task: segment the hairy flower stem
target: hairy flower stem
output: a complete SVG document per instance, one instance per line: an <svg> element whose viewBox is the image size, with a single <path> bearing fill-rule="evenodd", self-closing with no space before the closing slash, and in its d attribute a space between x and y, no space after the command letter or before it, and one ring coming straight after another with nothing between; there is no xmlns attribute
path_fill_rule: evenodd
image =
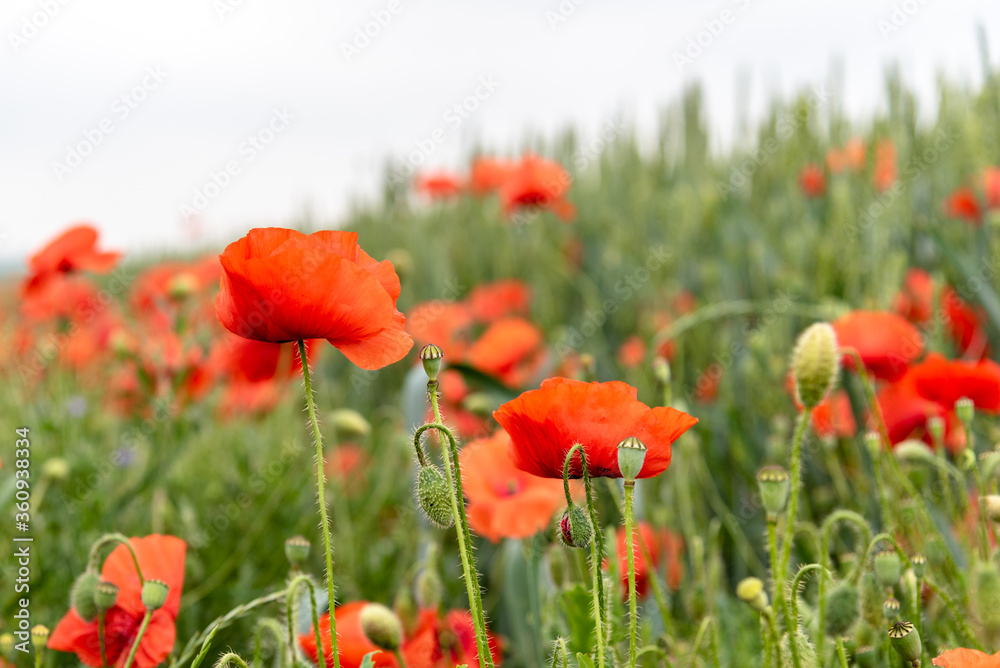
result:
<svg viewBox="0 0 1000 668"><path fill-rule="evenodd" d="M147 609L145 613L139 629L124 666L124 668L130 668L133 662L139 646L144 635L148 628L152 614L152 610Z"/></svg>
<svg viewBox="0 0 1000 668"><path fill-rule="evenodd" d="M314 585L309 576L299 575L292 579L288 586L286 601L286 616L288 636L288 650L292 661L290 665L295 665L295 648L296 638L294 624L295 620L294 609L297 591L302 584L307 587L309 591L312 620L318 656L324 653L320 630Z"/></svg>
<svg viewBox="0 0 1000 668"><path fill-rule="evenodd" d="M462 482L462 476L456 439L450 430L443 425L438 400L437 381L428 381L428 389L434 422L432 427L445 436L446 442L442 444L443 459L445 464L445 473L450 492L452 511L455 521L457 540L463 567L464 576L476 633L477 651L481 668L493 668L494 665L487 635L482 598L472 547L471 533L468 524ZM431 427L425 424L422 429Z"/></svg>
<svg viewBox="0 0 1000 668"><path fill-rule="evenodd" d="M984 504L984 496L986 492L975 453L974 438L970 423L965 424L966 447L971 455L973 478L976 490L977 514L979 521L978 531L980 555L984 562L989 560L990 545L989 541L990 529L990 523L986 515Z"/></svg>
<svg viewBox="0 0 1000 668"><path fill-rule="evenodd" d="M635 668L637 657L637 609L634 542L634 480L624 480L624 518L626 537L626 546L628 570L629 618L629 667Z"/></svg>
<svg viewBox="0 0 1000 668"><path fill-rule="evenodd" d="M773 585L772 594L785 621L785 627L789 634L789 641L792 659L794 668L800 668L800 661L796 639L792 635L793 626L785 593L785 578L777 576L780 568L777 542L776 529L778 518L770 514L767 519L769 547L771 562ZM788 534L784 539L785 543L792 543L792 535ZM776 650L780 662L780 645Z"/></svg>
<svg viewBox="0 0 1000 668"><path fill-rule="evenodd" d="M606 630L608 626L603 584L603 576L601 572L603 559L603 540L593 503L593 491L584 449L581 444L574 444L565 457L563 474L564 490L568 504L572 503L569 485L569 471L574 455L579 452L581 463L581 468L586 494L588 512L594 531L594 536L590 543L591 556L593 610L597 643L597 668L605 668L605 645L607 641Z"/></svg>
<svg viewBox="0 0 1000 668"><path fill-rule="evenodd" d="M304 340L298 340L298 346L304 381L307 409L313 431L317 462L317 494L324 545L327 586L329 601L329 627L331 638L334 668L340 668L340 663L335 615L335 587L333 577L333 565L330 532L325 496L324 456L322 438L317 418L306 349ZM322 651L321 645L317 651Z"/></svg>
<svg viewBox="0 0 1000 668"><path fill-rule="evenodd" d="M838 635L837 640L837 650L841 668L848 668L848 665L845 648L843 642L843 637Z"/></svg>
<svg viewBox="0 0 1000 668"><path fill-rule="evenodd" d="M790 496L786 513L786 523L778 569L774 574L777 583L784 587L787 577L787 570L792 548L795 524L798 510L798 501L801 484L801 457L802 445L811 420L812 409L806 408L800 416L791 446L790 465Z"/></svg>

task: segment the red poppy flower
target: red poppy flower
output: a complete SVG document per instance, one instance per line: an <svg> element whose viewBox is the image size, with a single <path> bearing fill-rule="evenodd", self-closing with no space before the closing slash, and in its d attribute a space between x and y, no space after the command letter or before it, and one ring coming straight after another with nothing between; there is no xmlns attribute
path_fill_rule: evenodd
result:
<svg viewBox="0 0 1000 668"><path fill-rule="evenodd" d="M540 389L526 392L499 407L493 416L512 438L511 458L519 469L540 477L561 478L566 455L574 444L583 444L590 475L600 477L621 477L617 459L618 444L628 436L638 437L647 447L645 461L638 478L648 478L659 474L669 466L672 442L696 423L698 419L672 408L662 407L650 408L637 399L637 389L618 381L588 383L562 378L552 378L543 382ZM583 474L577 457L570 467L571 477L578 478Z"/></svg>
<svg viewBox="0 0 1000 668"><path fill-rule="evenodd" d="M934 285L932 277L922 269L912 268L907 273L901 289L894 298L893 305L894 311L913 323L925 323L930 320L933 315Z"/></svg>
<svg viewBox="0 0 1000 668"><path fill-rule="evenodd" d="M192 262L166 262L150 267L136 277L130 297L135 308L144 313L154 312L185 298L192 294L205 291L216 286L220 280L222 269L218 256L214 255Z"/></svg>
<svg viewBox="0 0 1000 668"><path fill-rule="evenodd" d="M277 343L316 338L326 339L359 368L374 370L400 360L414 344L405 329L405 317L395 308L401 285L390 261L376 262L357 245L357 234L352 232L322 231L307 235L294 230L278 228L258 228L250 231L247 236L229 245L220 257L224 272L216 304L218 318L227 329L244 338Z"/></svg>
<svg viewBox="0 0 1000 668"><path fill-rule="evenodd" d="M468 517L471 528L477 533L495 543L502 538L527 538L549 526L555 512L566 505L561 481L537 477L516 468L509 454L511 439L505 432L499 431L491 437L470 442L460 453L463 476L463 488L468 501Z"/></svg>
<svg viewBox="0 0 1000 668"><path fill-rule="evenodd" d="M950 335L959 351L964 356L978 359L988 357L990 350L987 336L980 310L965 302L952 287L946 286L941 295L941 307Z"/></svg>
<svg viewBox="0 0 1000 668"><path fill-rule="evenodd" d="M953 218L961 219L973 224L977 225L981 224L982 220L980 208L975 194L970 187L961 187L952 192L944 204L944 210L946 215Z"/></svg>
<svg viewBox="0 0 1000 668"><path fill-rule="evenodd" d="M984 169L982 173L982 181L986 204L989 209L995 209L1000 208L1000 167L991 166Z"/></svg>
<svg viewBox="0 0 1000 668"><path fill-rule="evenodd" d="M855 171L859 171L863 169L865 165L866 152L863 141L859 138L851 138L845 145L843 152L847 163L850 168Z"/></svg>
<svg viewBox="0 0 1000 668"><path fill-rule="evenodd" d="M301 372L301 363L296 346L292 344L280 344L247 339L225 332L215 343L210 354L210 365L214 371L236 382L256 382L297 377ZM311 364L318 358L320 349L316 341L306 341L307 358Z"/></svg>
<svg viewBox="0 0 1000 668"><path fill-rule="evenodd" d="M990 655L974 649L959 648L943 652L932 660L933 665L943 668L1000 668L1000 652Z"/></svg>
<svg viewBox="0 0 1000 668"><path fill-rule="evenodd" d="M550 209L564 221L569 222L575 217L575 209L565 198L572 180L568 172L556 162L543 159L533 155L526 155L513 169L501 187L500 196L503 207L509 216L515 209L530 206Z"/></svg>
<svg viewBox="0 0 1000 668"><path fill-rule="evenodd" d="M481 195L501 188L514 170L514 165L511 161L484 157L474 160L471 170L471 187L474 192Z"/></svg>
<svg viewBox="0 0 1000 668"><path fill-rule="evenodd" d="M512 387L524 385L537 368L541 360L543 339L542 334L538 328L523 318L506 318L492 323L470 348L466 357L470 365L501 380L505 384Z"/></svg>
<svg viewBox="0 0 1000 668"><path fill-rule="evenodd" d="M532 297L530 287L521 281L514 279L496 281L474 287L465 301L472 316L481 321L492 321L510 315L524 315L528 313Z"/></svg>
<svg viewBox="0 0 1000 668"><path fill-rule="evenodd" d="M822 197L826 190L826 178L821 168L815 164L808 164L802 168L799 177L799 184L800 188L805 195L812 198Z"/></svg>
<svg viewBox="0 0 1000 668"><path fill-rule="evenodd" d="M643 339L635 334L627 338L621 345L618 350L617 355L618 362L623 368L630 369L635 368L642 364L645 359L646 353L646 345Z"/></svg>
<svg viewBox="0 0 1000 668"><path fill-rule="evenodd" d="M365 601L354 601L336 607L335 616L338 639L338 651L341 668L360 668L364 657L371 652L377 652L373 657L373 665L377 668L396 668L398 664L392 653L382 651L368 639L363 630L361 622L361 612L369 602ZM330 632L329 611L318 618L326 667L332 668L334 664ZM318 656L314 630L311 626L309 631L299 636L299 643L302 649L314 664L318 662Z"/></svg>
<svg viewBox="0 0 1000 668"><path fill-rule="evenodd" d="M835 147L831 147L827 152L825 160L826 166L830 173L835 174L839 174L845 169L847 162L847 158L844 151Z"/></svg>
<svg viewBox="0 0 1000 668"><path fill-rule="evenodd" d="M911 363L923 352L923 339L919 331L912 324L895 313L884 311L852 311L837 319L832 325L836 333L838 345L842 348L853 348L858 352L868 372L878 378L892 380L902 377ZM843 363L847 368L854 369L854 358L844 354Z"/></svg>
<svg viewBox="0 0 1000 668"><path fill-rule="evenodd" d="M147 629L139 645L133 664L138 668L153 668L165 660L173 648L176 633L175 622L178 613L183 585L186 543L173 536L151 535L143 538L131 538L129 541L136 554L144 578L161 580L169 586L169 592L165 605L153 612ZM141 585L131 554L124 545L118 545L105 560L101 574L102 579L113 583L120 588L115 605L106 612L105 645L108 663L120 668L124 665L146 611L141 599ZM102 666L97 618L87 623L72 608L62 619L53 631L48 641L48 647L55 650L74 653L86 666L97 667Z"/></svg>
<svg viewBox="0 0 1000 668"><path fill-rule="evenodd" d="M873 173L873 185L878 191L883 192L889 189L897 179L896 158L896 149L891 140L886 139L879 142L875 151L875 161Z"/></svg>
<svg viewBox="0 0 1000 668"><path fill-rule="evenodd" d="M82 271L89 271L97 273L106 273L115 267L120 259L121 254L116 252L102 252L97 250L98 231L87 223L70 228L57 237L29 259L29 273L23 285L23 291L26 295L55 274Z"/></svg>
<svg viewBox="0 0 1000 668"><path fill-rule="evenodd" d="M432 343L442 348L445 357L453 361L463 357L468 347L468 328L475 322L467 305L462 302L431 301L417 304L410 309L407 319L407 327L412 336L421 346Z"/></svg>
<svg viewBox="0 0 1000 668"><path fill-rule="evenodd" d="M346 442L329 449L324 458L324 469L328 477L337 480L348 495L352 496L357 493L363 488L366 473L371 465L371 458L364 448L354 443Z"/></svg>
<svg viewBox="0 0 1000 668"><path fill-rule="evenodd" d="M679 590L682 573L681 555L683 545L680 537L665 529L659 532L646 522L638 522L633 539L633 551L635 567L636 591L639 597L645 596L648 591L650 577L656 577L661 563L665 558L667 584L671 590ZM616 547L617 567L623 590L623 596L628 597L628 563L627 536L624 527L619 527L616 534ZM606 559L603 565L605 571L610 567ZM648 553L650 562L644 557Z"/></svg>
<svg viewBox="0 0 1000 668"><path fill-rule="evenodd" d="M21 314L30 321L44 321L58 319L78 321L86 317L92 317L106 307L101 303L98 289L84 277L53 274L25 295L21 304Z"/></svg>
<svg viewBox="0 0 1000 668"><path fill-rule="evenodd" d="M812 413L812 427L819 437L836 438L850 438L856 435L857 427L847 394L842 390L837 390L829 395L815 407Z"/></svg>
<svg viewBox="0 0 1000 668"><path fill-rule="evenodd" d="M450 610L442 616L434 609L424 609L419 612L417 625L407 643L410 653L407 657L409 666L413 666L409 658L411 654L416 657L419 651L421 660L429 653L430 665L434 668L453 668L460 665L477 666L479 662L473 619L467 610ZM500 666L503 660L498 639L487 630L487 640L494 665Z"/></svg>
<svg viewBox="0 0 1000 668"><path fill-rule="evenodd" d="M432 199L447 199L455 197L460 194L464 187L464 185L460 177L444 172L439 172L417 176L415 184L415 189L420 193Z"/></svg>
<svg viewBox="0 0 1000 668"><path fill-rule="evenodd" d="M876 396L889 436L890 442L894 445L911 437L925 438L926 421L932 417L945 417L947 411L938 404L920 396L906 377L880 390Z"/></svg>
<svg viewBox="0 0 1000 668"><path fill-rule="evenodd" d="M1000 412L1000 365L990 360L985 360L977 362L951 361L936 353L930 353L922 363L913 367L907 377L916 391L921 397L935 402L947 410L953 410L955 402L963 396L972 400L978 410L994 414Z"/></svg>

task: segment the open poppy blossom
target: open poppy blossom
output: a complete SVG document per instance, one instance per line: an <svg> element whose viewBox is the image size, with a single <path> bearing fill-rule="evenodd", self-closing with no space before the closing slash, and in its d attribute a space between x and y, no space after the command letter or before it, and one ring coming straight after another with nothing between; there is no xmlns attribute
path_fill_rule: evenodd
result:
<svg viewBox="0 0 1000 668"><path fill-rule="evenodd" d="M356 232L322 231L307 235L294 230L279 228L257 228L227 247L220 257L223 273L216 306L219 321L233 333L248 339L278 343L308 339L326 339L358 367L369 370L378 369L402 359L414 344L405 327L405 317L395 308L401 285L392 265L389 261L376 262L358 246Z"/></svg>
<svg viewBox="0 0 1000 668"><path fill-rule="evenodd" d="M473 317L482 321L492 321L510 315L526 315L530 308L532 296L530 287L521 281L514 279L509 279L478 285L474 287L465 301Z"/></svg>
<svg viewBox="0 0 1000 668"><path fill-rule="evenodd" d="M472 163L470 180L472 189L475 193L480 195L500 189L514 170L514 163L508 160L485 157L476 158Z"/></svg>
<svg viewBox="0 0 1000 668"><path fill-rule="evenodd" d="M958 648L943 652L932 660L932 665L944 668L1000 668L1000 652L990 655L977 650L964 648Z"/></svg>
<svg viewBox="0 0 1000 668"><path fill-rule="evenodd" d="M505 318L492 323L472 345L467 354L467 360L473 367L499 379L508 386L516 387L524 385L536 370L542 360L543 335L537 327L523 318Z"/></svg>
<svg viewBox="0 0 1000 668"><path fill-rule="evenodd" d="M897 152L896 148L892 141L888 139L883 139L876 145L873 172L873 184L877 191L883 192L891 188L897 177L897 168L896 164Z"/></svg>
<svg viewBox="0 0 1000 668"><path fill-rule="evenodd" d="M564 198L569 190L572 180L568 172L560 164L532 155L526 155L511 171L501 187L500 196L504 210L508 215L517 209L528 206L535 206L551 210L565 222L570 222L575 216L575 208Z"/></svg>
<svg viewBox="0 0 1000 668"><path fill-rule="evenodd" d="M437 172L418 176L415 182L415 187L416 191L434 200L453 198L460 194L464 188L464 184L458 176L444 172Z"/></svg>
<svg viewBox="0 0 1000 668"><path fill-rule="evenodd" d="M399 665L392 653L382 651L368 639L363 630L361 620L361 611L370 603L366 601L354 601L336 607L335 616L338 639L338 651L341 668L360 668L364 658L369 652L377 652L373 657L373 665L377 668L395 668ZM330 632L329 611L318 618L324 653L325 665L332 668L334 664ZM308 632L299 635L299 645L312 662L319 663L314 629L310 628ZM407 659L405 646L402 651Z"/></svg>
<svg viewBox="0 0 1000 668"><path fill-rule="evenodd" d="M152 613L149 625L139 644L133 665L139 668L153 668L165 660L173 648L176 634L175 622L179 609L183 586L186 545L184 541L173 536L152 535L141 538L131 538L129 541L136 554L144 578L162 580L170 588L164 605ZM130 552L124 545L118 545L105 560L101 573L102 580L114 583L119 589L115 605L105 613L105 650L109 664L121 668L125 663L146 611L141 599L142 586ZM48 640L48 647L55 650L75 653L81 662L94 668L102 666L98 618L86 623L74 609L70 609L53 631Z"/></svg>
<svg viewBox="0 0 1000 668"><path fill-rule="evenodd" d="M948 411L935 402L920 396L911 383L905 378L883 388L878 392L877 399L891 444L896 444L913 436L926 437L926 424L929 418L934 417L944 418Z"/></svg>
<svg viewBox="0 0 1000 668"><path fill-rule="evenodd" d="M621 477L618 461L618 444L627 437L636 437L647 446L646 457L638 478L648 478L663 472L670 464L671 443L698 422L697 418L668 407L651 408L637 400L637 389L619 381L589 383L558 377L545 380L539 389L526 392L499 407L493 416L512 438L511 458L517 468L540 477L561 478L566 455L575 444L582 444L586 455L589 474L596 477ZM583 477L579 460L575 458L570 467L571 478Z"/></svg>
<svg viewBox="0 0 1000 668"><path fill-rule="evenodd" d="M818 198L823 196L826 191L826 178L822 169L817 164L809 164L803 167L799 175L799 184L800 188L805 195L811 198Z"/></svg>
<svg viewBox="0 0 1000 668"><path fill-rule="evenodd" d="M956 401L964 397L971 399L978 410L994 414L1000 412L1000 365L990 360L971 362L957 360L951 361L936 353L930 353L923 362L912 369L907 377L919 395L924 398L937 403L948 411L953 410Z"/></svg>
<svg viewBox="0 0 1000 668"><path fill-rule="evenodd" d="M902 377L911 363L923 352L923 339L919 331L909 322L897 314L886 311L852 311L837 319L832 325L836 333L838 345L842 348L853 348L858 352L868 372L878 378L892 380ZM843 361L846 368L855 369L853 356L844 354Z"/></svg>
<svg viewBox="0 0 1000 668"><path fill-rule="evenodd" d="M946 215L952 218L960 219L975 225L981 224L982 220L981 210L974 191L968 187L960 187L954 191L946 200L944 204L944 210Z"/></svg>
<svg viewBox="0 0 1000 668"><path fill-rule="evenodd" d="M926 271L916 268L911 268L907 273L900 290L896 295L893 301L893 310L912 323L924 323L930 320L933 314L934 291L935 291L933 279Z"/></svg>
<svg viewBox="0 0 1000 668"><path fill-rule="evenodd" d="M505 432L500 431L490 437L471 442L461 450L460 459L463 475L463 488L468 501L468 518L472 530L493 542L499 542L501 538L527 538L549 526L555 512L566 505L561 481L538 477L517 469L509 455L511 439Z"/></svg>
<svg viewBox="0 0 1000 668"><path fill-rule="evenodd" d="M121 257L121 253L97 251L98 231L90 225L82 224L70 228L57 237L29 259L29 274L22 287L23 294L28 294L54 275L84 271L99 273L106 273L116 266Z"/></svg>
<svg viewBox="0 0 1000 668"><path fill-rule="evenodd" d="M968 357L980 358L988 356L990 349L986 332L983 322L984 318L981 314L981 310L964 301L951 286L947 286L941 294L941 308L950 336L961 354Z"/></svg>

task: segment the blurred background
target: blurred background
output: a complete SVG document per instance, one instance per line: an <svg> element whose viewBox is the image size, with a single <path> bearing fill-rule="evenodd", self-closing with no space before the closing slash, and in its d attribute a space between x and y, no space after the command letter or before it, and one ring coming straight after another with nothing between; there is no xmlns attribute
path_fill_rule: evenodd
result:
<svg viewBox="0 0 1000 668"><path fill-rule="evenodd" d="M123 0L6 0L0 7L4 44L0 52L0 191L5 206L0 229L0 262L6 270L21 270L25 255L72 222L89 219L102 230L106 246L131 252L222 245L250 227L307 220L336 227L358 202L375 196L387 170L458 168L477 145L499 153L514 152L531 138L550 138L569 125L578 129L582 144L615 127L652 137L660 112L694 82L702 84L713 153L744 142L776 96L785 99L807 88L823 86L834 95L832 108L852 119L879 111L885 102L885 69L894 65L917 97L919 115L935 111L940 77L972 88L983 81L981 44L1000 45L1000 7L995 2L914 0L801 3L788 0L643 1L549 0L494 3L451 0L372 0L337 4L306 0L175 0L169 4Z"/></svg>

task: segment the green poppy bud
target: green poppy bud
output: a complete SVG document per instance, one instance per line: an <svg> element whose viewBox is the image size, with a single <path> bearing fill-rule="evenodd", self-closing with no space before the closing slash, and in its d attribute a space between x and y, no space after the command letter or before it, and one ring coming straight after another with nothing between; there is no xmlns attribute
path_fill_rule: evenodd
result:
<svg viewBox="0 0 1000 668"><path fill-rule="evenodd" d="M879 434L874 431L867 431L864 436L864 441L870 455L874 460L879 456L881 449L881 440Z"/></svg>
<svg viewBox="0 0 1000 668"><path fill-rule="evenodd" d="M419 609L438 608L443 597L444 587L442 580L434 567L424 567L419 571L414 579L413 590L414 588L414 598Z"/></svg>
<svg viewBox="0 0 1000 668"><path fill-rule="evenodd" d="M769 600L763 582L759 579L755 577L749 577L742 580L737 586L736 592L738 597L756 611L761 612L765 610L769 604Z"/></svg>
<svg viewBox="0 0 1000 668"><path fill-rule="evenodd" d="M671 371L669 362L665 358L657 356L653 359L652 366L654 376L658 383L665 385L671 382Z"/></svg>
<svg viewBox="0 0 1000 668"><path fill-rule="evenodd" d="M647 448L637 437L629 437L618 443L618 464L622 477L627 481L634 481L641 471L644 463Z"/></svg>
<svg viewBox="0 0 1000 668"><path fill-rule="evenodd" d="M15 638L13 634L8 632L6 633L0 634L0 656L9 656L14 648L15 642Z"/></svg>
<svg viewBox="0 0 1000 668"><path fill-rule="evenodd" d="M945 421L939 416L933 416L927 419L926 426L927 430L935 444L943 442L945 434Z"/></svg>
<svg viewBox="0 0 1000 668"><path fill-rule="evenodd" d="M417 496L419 504L431 522L440 528L448 528L455 522L451 507L449 486L443 473L435 466L423 466L418 474L417 483Z"/></svg>
<svg viewBox="0 0 1000 668"><path fill-rule="evenodd" d="M364 437L370 434L371 430L371 426L367 419L357 411L345 408L331 411L328 415L328 420L334 429L338 438L345 440Z"/></svg>
<svg viewBox="0 0 1000 668"><path fill-rule="evenodd" d="M50 634L48 627L41 625L36 625L31 630L31 641L36 650L39 651L45 647Z"/></svg>
<svg viewBox="0 0 1000 668"><path fill-rule="evenodd" d="M384 605L376 603L369 603L361 610L360 619L362 630L370 642L380 649L388 651L394 651L398 649L402 642L403 635L401 622L391 609Z"/></svg>
<svg viewBox="0 0 1000 668"><path fill-rule="evenodd" d="M94 588L101 580L100 576L95 572L88 570L76 578L71 591L71 605L83 621L89 622L96 618L99 612L94 600Z"/></svg>
<svg viewBox="0 0 1000 668"><path fill-rule="evenodd" d="M559 523L560 534L565 546L586 549L594 537L594 528L587 513L577 505L573 504L567 509Z"/></svg>
<svg viewBox="0 0 1000 668"><path fill-rule="evenodd" d="M846 635L859 616L859 596L857 588L849 582L840 583L829 592L827 600L826 632L833 637L840 637Z"/></svg>
<svg viewBox="0 0 1000 668"><path fill-rule="evenodd" d="M798 651L799 663L800 668L818 668L819 664L815 650L812 644L802 631L796 632L796 643ZM781 660L781 665L786 666L791 666L795 665L792 658L789 634L785 633L782 637L780 646Z"/></svg>
<svg viewBox="0 0 1000 668"><path fill-rule="evenodd" d="M886 549L875 554L873 560L875 575L880 585L884 587L894 587L898 582L901 576L902 568L901 559L894 549Z"/></svg>
<svg viewBox="0 0 1000 668"><path fill-rule="evenodd" d="M837 339L833 327L827 323L817 323L804 330L799 336L793 353L792 368L799 400L807 408L814 408L832 388L839 371L839 360Z"/></svg>
<svg viewBox="0 0 1000 668"><path fill-rule="evenodd" d="M782 466L770 465L760 469L756 476L762 503L767 513L772 516L778 515L784 511L790 492L790 477L787 471Z"/></svg>
<svg viewBox="0 0 1000 668"><path fill-rule="evenodd" d="M964 426L968 426L973 420L975 412L975 407L973 401L965 396L956 401L954 408L957 416Z"/></svg>
<svg viewBox="0 0 1000 668"><path fill-rule="evenodd" d="M912 568L915 576L919 581L925 577L927 568L927 559L921 554L916 554L911 558Z"/></svg>
<svg viewBox="0 0 1000 668"><path fill-rule="evenodd" d="M108 610L114 606L117 600L119 589L114 583L106 581L100 581L94 588L93 600L95 605L99 611L103 612Z"/></svg>

